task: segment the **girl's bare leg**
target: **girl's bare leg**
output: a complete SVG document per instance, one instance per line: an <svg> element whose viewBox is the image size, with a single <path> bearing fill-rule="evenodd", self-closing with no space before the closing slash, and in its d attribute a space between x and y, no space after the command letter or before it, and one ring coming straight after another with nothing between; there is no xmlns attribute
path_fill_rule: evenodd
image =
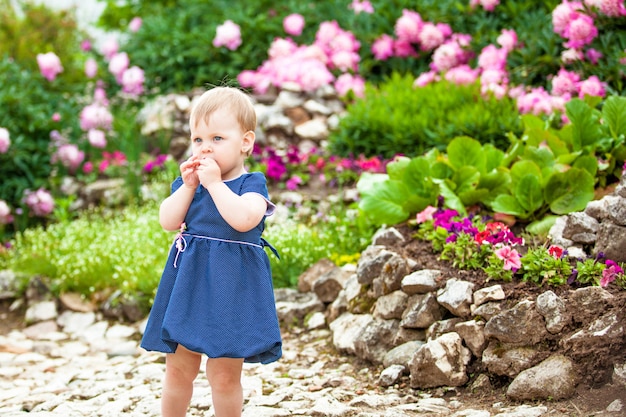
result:
<svg viewBox="0 0 626 417"><path fill-rule="evenodd" d="M176 353L166 355L166 368L161 403L162 417L185 417L193 392L193 383L199 372L201 360L201 355L185 348L179 344Z"/></svg>
<svg viewBox="0 0 626 417"><path fill-rule="evenodd" d="M215 413L215 417L239 417L242 415L243 401L243 391L241 383L241 376L243 363L243 359L223 358L207 359L206 368L207 377L211 386L213 404Z"/></svg>

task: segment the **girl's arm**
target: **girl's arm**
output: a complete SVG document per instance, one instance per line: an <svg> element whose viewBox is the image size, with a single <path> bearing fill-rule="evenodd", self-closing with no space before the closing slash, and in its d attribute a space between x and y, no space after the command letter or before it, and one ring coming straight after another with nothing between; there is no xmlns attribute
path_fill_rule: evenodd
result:
<svg viewBox="0 0 626 417"><path fill-rule="evenodd" d="M198 163L197 158L193 157L180 165L180 171L184 184L162 202L160 206L159 215L159 221L163 229L170 231L179 230L180 226L184 219L195 194L196 189L199 184L199 179L196 170Z"/></svg>
<svg viewBox="0 0 626 417"><path fill-rule="evenodd" d="M159 213L159 221L163 229L170 231L174 231L179 230L180 226L184 219L195 194L195 189L184 184L163 201L160 206Z"/></svg>
<svg viewBox="0 0 626 417"><path fill-rule="evenodd" d="M267 211L267 202L260 194L254 193L246 193L240 196L230 190L226 184L222 182L213 182L206 187L213 199L220 214L229 225L239 232L246 232L257 226L265 215Z"/></svg>

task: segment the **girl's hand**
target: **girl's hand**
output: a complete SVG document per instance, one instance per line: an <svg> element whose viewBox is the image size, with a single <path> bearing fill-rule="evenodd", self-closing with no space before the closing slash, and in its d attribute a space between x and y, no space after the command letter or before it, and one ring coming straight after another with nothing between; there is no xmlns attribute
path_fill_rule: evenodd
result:
<svg viewBox="0 0 626 417"><path fill-rule="evenodd" d="M180 172L185 186L195 189L201 183L198 176L197 169L199 162L196 157L192 156L192 157L185 161L180 165Z"/></svg>
<svg viewBox="0 0 626 417"><path fill-rule="evenodd" d="M197 173L200 183L206 188L211 184L217 182L222 182L220 166L210 157L206 157L200 160L197 169Z"/></svg>

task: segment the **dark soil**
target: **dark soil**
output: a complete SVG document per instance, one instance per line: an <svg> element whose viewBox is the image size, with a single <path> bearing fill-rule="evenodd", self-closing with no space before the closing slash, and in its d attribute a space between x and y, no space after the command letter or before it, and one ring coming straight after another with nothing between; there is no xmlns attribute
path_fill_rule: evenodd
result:
<svg viewBox="0 0 626 417"><path fill-rule="evenodd" d="M616 346L607 347L595 346L587 347L584 351L566 350L555 340L549 342L551 353L560 353L573 359L581 378L575 397L564 401L552 403L549 409L560 410L567 416L592 416L604 410L613 400L620 399L626 408L626 387L612 382L613 365L626 363L626 339ZM435 269L443 271L442 278L442 287L446 280L452 277L474 283L477 289L497 284L501 285L506 295L507 307L511 307L520 301L528 299L534 301L537 296L548 290L565 299L575 288L567 286L543 286L522 282L488 281L485 273L480 270L458 270L449 261L441 260L429 242L410 237L415 232L408 225L395 226L405 236L405 242L389 249L417 261L420 269ZM505 395L506 388L511 381L507 378L496 378L490 377L494 390L489 393L471 392L467 387L471 386L472 381L459 391L464 403L478 401L480 409L488 409L491 404L501 401L507 402ZM614 313L622 323L626 323L626 291L613 283L605 289L615 297L611 306L607 309L607 313ZM487 373L478 358L471 366L471 374L475 376L481 373ZM580 329L572 328L565 328L560 336L572 334ZM622 409L623 414L616 415L626 415L626 409Z"/></svg>

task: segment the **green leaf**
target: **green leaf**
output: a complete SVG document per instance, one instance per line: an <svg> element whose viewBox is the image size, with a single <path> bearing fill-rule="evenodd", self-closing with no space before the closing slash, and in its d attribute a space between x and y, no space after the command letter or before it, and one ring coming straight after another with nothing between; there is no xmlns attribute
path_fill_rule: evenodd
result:
<svg viewBox="0 0 626 417"><path fill-rule="evenodd" d="M585 170L578 168L572 168L565 172L555 173L548 182L544 190L544 197L548 203L551 211L556 214L567 214L576 211L580 211L584 210L588 202L594 198L594 183L595 179Z"/></svg>
<svg viewBox="0 0 626 417"><path fill-rule="evenodd" d="M523 208L513 196L508 194L501 194L495 198L492 204L492 208L494 212L508 214L513 215L519 217L523 219L527 217L527 214Z"/></svg>
<svg viewBox="0 0 626 417"><path fill-rule="evenodd" d="M481 145L480 142L472 138L465 136L455 137L448 145L447 148L448 159L450 164L454 169L458 169L464 166L472 166L477 168L481 172L485 171L485 165L486 158Z"/></svg>
<svg viewBox="0 0 626 417"><path fill-rule="evenodd" d="M401 180L404 176L406 170L411 162L411 159L405 156L397 156L392 161L387 164L386 169L390 179Z"/></svg>
<svg viewBox="0 0 626 417"><path fill-rule="evenodd" d="M504 159L504 152L491 144L485 144L483 147L483 152L485 156L485 172L491 172L501 166L502 166Z"/></svg>
<svg viewBox="0 0 626 417"><path fill-rule="evenodd" d="M368 218L378 225L386 224L391 225L397 224L403 222L409 217L410 213L405 209L404 205L409 196L409 192L403 183L398 181L390 180L383 183L376 183L369 189L369 193L363 196L358 206Z"/></svg>
<svg viewBox="0 0 626 417"><path fill-rule="evenodd" d="M515 163L511 168L511 179L513 184L518 183L521 178L528 174L532 174L538 177L542 177L542 173L540 168L537 164L532 161L528 160L522 160Z"/></svg>
<svg viewBox="0 0 626 417"><path fill-rule="evenodd" d="M542 189L538 176L531 174L527 174L518 181L514 189L514 196L522 208L528 213L532 213L539 209L543 205L544 201Z"/></svg>
<svg viewBox="0 0 626 417"><path fill-rule="evenodd" d="M555 223L560 216L547 215L542 218L528 224L525 229L530 233L537 236L547 237L548 234L551 228Z"/></svg>
<svg viewBox="0 0 626 417"><path fill-rule="evenodd" d="M454 209L461 215L466 215L467 213L464 205L460 199L444 181L436 181L439 185L439 194L444 197L444 205L449 208Z"/></svg>
<svg viewBox="0 0 626 417"><path fill-rule="evenodd" d="M574 151L578 151L590 146L595 148L602 135L601 128L599 121L599 112L593 109L582 100L576 98L569 101L566 105L566 114L570 121L573 128L572 133L572 143Z"/></svg>
<svg viewBox="0 0 626 417"><path fill-rule="evenodd" d="M620 135L626 135L626 97L610 96L612 97L607 98L603 106L602 112L603 118L608 128L613 139L617 140Z"/></svg>
<svg viewBox="0 0 626 417"><path fill-rule="evenodd" d="M480 173L476 167L470 166L463 166L454 173L452 180L456 186L454 189L457 194L467 191L472 190L476 188L480 180Z"/></svg>
<svg viewBox="0 0 626 417"><path fill-rule="evenodd" d="M583 155L577 159L574 163L574 167L586 170L590 174L595 178L598 171L598 160L594 157L590 155Z"/></svg>

